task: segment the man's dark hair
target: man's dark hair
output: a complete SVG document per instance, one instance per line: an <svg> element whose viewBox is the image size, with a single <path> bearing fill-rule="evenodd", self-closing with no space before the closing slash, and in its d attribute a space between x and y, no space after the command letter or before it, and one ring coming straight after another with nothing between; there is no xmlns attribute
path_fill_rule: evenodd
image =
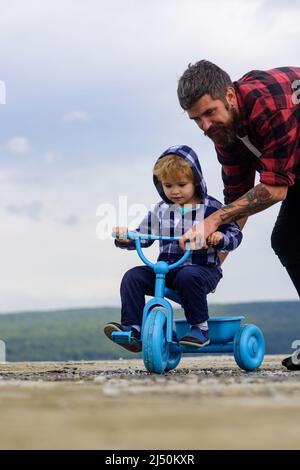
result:
<svg viewBox="0 0 300 470"><path fill-rule="evenodd" d="M230 76L224 71L216 65L206 60L201 60L193 65L190 64L179 80L177 92L179 101L181 106L184 110L190 109L197 101L200 98L206 94L210 95L212 99L219 99L225 102L225 98L228 87L233 85Z"/></svg>

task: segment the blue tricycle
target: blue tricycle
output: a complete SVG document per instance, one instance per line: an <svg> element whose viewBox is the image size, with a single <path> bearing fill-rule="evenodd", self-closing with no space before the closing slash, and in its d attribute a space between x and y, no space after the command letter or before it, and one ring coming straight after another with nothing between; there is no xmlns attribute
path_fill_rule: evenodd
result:
<svg viewBox="0 0 300 470"><path fill-rule="evenodd" d="M135 240L137 252L141 260L148 266L154 270L156 277L154 298L150 299L144 306L141 333L143 359L145 367L149 372L161 374L176 368L180 361L183 353L195 354L212 353L233 353L237 366L246 371L251 371L259 368L263 360L265 352L265 345L263 333L256 325L252 324L241 325L241 321L246 317L238 316L215 317L208 320L210 345L202 347L181 346L177 340L188 334L189 326L185 319L173 320L173 309L167 298L181 305L179 294L165 286L165 276L171 270L177 268L187 260L191 253L190 249L186 250L181 258L176 262L170 265L162 260L153 264L145 256L141 247L141 239L164 240L172 241L181 239L178 237L172 237L149 235L131 231L126 234L127 238ZM119 344L130 344L130 332L112 332L112 340Z"/></svg>

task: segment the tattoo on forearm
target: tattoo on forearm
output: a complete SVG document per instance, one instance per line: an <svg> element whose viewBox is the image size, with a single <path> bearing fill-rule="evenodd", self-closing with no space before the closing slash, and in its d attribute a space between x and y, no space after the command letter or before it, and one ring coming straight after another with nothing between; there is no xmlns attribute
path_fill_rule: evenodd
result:
<svg viewBox="0 0 300 470"><path fill-rule="evenodd" d="M229 204L221 209L221 213L220 217L223 223L228 223L256 213L261 211L271 206L277 202L277 200L274 200L272 195L264 184L259 184L246 193L246 194L233 203Z"/></svg>

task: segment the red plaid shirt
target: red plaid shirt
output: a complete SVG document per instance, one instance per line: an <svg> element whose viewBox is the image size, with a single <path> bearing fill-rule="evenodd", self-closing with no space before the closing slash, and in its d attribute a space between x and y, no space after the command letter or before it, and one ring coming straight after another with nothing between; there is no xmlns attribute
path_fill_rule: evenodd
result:
<svg viewBox="0 0 300 470"><path fill-rule="evenodd" d="M266 71L253 70L234 83L242 119L242 129L235 143L225 148L217 145L216 149L219 161L222 165L222 176L224 184L225 203L227 204L237 199L254 186L256 170L260 173L260 182L273 186L292 186L296 179L300 179L300 68L292 67L282 67Z"/></svg>

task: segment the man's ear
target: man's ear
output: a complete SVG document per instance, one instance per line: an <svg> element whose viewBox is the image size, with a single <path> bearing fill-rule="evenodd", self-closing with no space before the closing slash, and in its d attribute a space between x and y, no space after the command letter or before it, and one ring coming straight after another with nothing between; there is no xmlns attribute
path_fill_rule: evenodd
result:
<svg viewBox="0 0 300 470"><path fill-rule="evenodd" d="M227 88L226 97L226 99L231 109L232 108L236 108L237 106L237 100L236 93L234 88L230 86L230 87Z"/></svg>

